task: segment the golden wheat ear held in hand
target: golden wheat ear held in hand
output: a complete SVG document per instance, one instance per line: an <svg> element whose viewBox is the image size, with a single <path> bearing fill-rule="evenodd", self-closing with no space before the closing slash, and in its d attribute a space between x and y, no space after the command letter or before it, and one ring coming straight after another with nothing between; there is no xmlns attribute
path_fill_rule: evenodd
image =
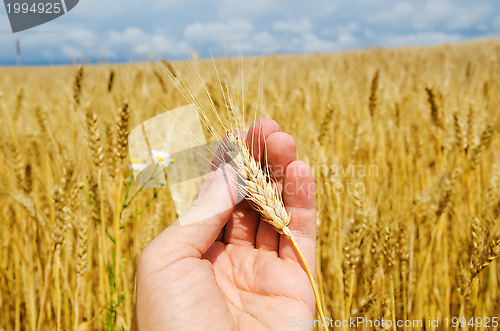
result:
<svg viewBox="0 0 500 331"><path fill-rule="evenodd" d="M290 239L302 262L314 292L319 316L322 323L324 320L324 313L319 293L313 276L309 266L288 225L290 221L290 215L286 210L281 195L272 183L268 176L262 169L259 163L254 159L246 145L242 140L228 132L228 154L234 164L235 169L243 182L242 185L238 185L240 192L249 202L254 209L259 212L263 220L271 224L278 233L286 235ZM324 330L329 329L323 325Z"/></svg>

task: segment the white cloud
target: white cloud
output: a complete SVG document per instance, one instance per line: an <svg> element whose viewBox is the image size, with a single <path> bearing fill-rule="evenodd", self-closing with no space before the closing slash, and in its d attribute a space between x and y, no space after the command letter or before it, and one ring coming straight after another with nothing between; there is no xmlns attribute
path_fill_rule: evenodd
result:
<svg viewBox="0 0 500 331"><path fill-rule="evenodd" d="M447 43L452 42L459 41L463 39L461 35L455 33L433 32L423 32L419 33L415 33L411 34L390 36L386 38L381 42L381 46L398 47L404 46L421 45L429 45Z"/></svg>
<svg viewBox="0 0 500 331"><path fill-rule="evenodd" d="M350 22L350 23L327 29L321 29L319 35L327 38L331 40L336 40L342 48L349 49L360 47L362 46L360 39L361 32L358 24L354 22Z"/></svg>
<svg viewBox="0 0 500 331"><path fill-rule="evenodd" d="M294 47L290 49L290 51L304 53L328 52L336 50L339 48L338 44L331 41L321 39L313 33L305 33L299 37L294 38L292 41Z"/></svg>
<svg viewBox="0 0 500 331"><path fill-rule="evenodd" d="M426 29L434 29L439 26L443 26L449 30L458 30L470 28L483 23L486 19L491 9L486 5L463 6L446 0L428 0L425 4L422 11L421 10L414 20L414 27L419 30Z"/></svg>
<svg viewBox="0 0 500 331"><path fill-rule="evenodd" d="M42 56L50 61L63 59L68 59L72 62L79 60L79 61L97 57L102 58L108 58L114 54L111 50L101 44L103 42L96 33L89 29L85 28L77 28L71 29L64 25L54 24L60 32L43 32L29 31L19 36L22 53L25 50L31 51L35 49L43 49Z"/></svg>
<svg viewBox="0 0 500 331"><path fill-rule="evenodd" d="M359 43L358 39L356 37L349 33L340 33L338 37L338 43L341 45L346 48L351 48L357 46Z"/></svg>
<svg viewBox="0 0 500 331"><path fill-rule="evenodd" d="M188 26L184 32L184 38L189 42L198 44L212 42L219 46L223 46L225 44L239 42L248 38L253 29L253 25L246 21L233 20L226 23L221 22L205 23L195 23Z"/></svg>
<svg viewBox="0 0 500 331"><path fill-rule="evenodd" d="M296 20L282 21L278 21L273 23L273 29L277 31L283 32L298 33L303 33L308 32L312 30L312 26L309 20L305 18L301 18Z"/></svg>
<svg viewBox="0 0 500 331"><path fill-rule="evenodd" d="M425 31L443 29L454 31L476 27L478 27L487 20L488 16L492 9L487 4L476 4L458 3L445 0L428 0L425 2L394 2L392 6L377 12L369 17L366 21L375 23L388 24L400 23L399 27L411 28L420 31Z"/></svg>
<svg viewBox="0 0 500 331"><path fill-rule="evenodd" d="M161 10L174 8L177 7L183 6L187 7L191 7L193 3L193 1L187 0L181 0L183 1L175 0L150 0L146 2L143 0L133 0L135 1L142 4L143 5L149 3L153 8Z"/></svg>
<svg viewBox="0 0 500 331"><path fill-rule="evenodd" d="M249 1L233 0L225 0L220 2L219 11L219 17L225 19L229 20L238 19L250 19L263 14L268 14L279 9L285 5L286 7L287 3L282 1L276 0L253 0Z"/></svg>
<svg viewBox="0 0 500 331"><path fill-rule="evenodd" d="M132 46L133 53L144 58L145 57L152 58L186 55L190 54L188 46L183 43L179 43L175 41L159 35L154 35L151 39L143 41Z"/></svg>
<svg viewBox="0 0 500 331"><path fill-rule="evenodd" d="M208 47L216 56L228 53L228 55L242 54L256 54L260 55L274 53L281 49L280 42L269 31L255 31L253 25L247 21L233 20L228 22L196 23L189 25L184 32L184 40L194 49Z"/></svg>
<svg viewBox="0 0 500 331"><path fill-rule="evenodd" d="M376 13L367 19L370 22L395 22L406 19L410 17L414 16L415 11L415 7L411 4L407 2L397 2L395 6L386 10Z"/></svg>
<svg viewBox="0 0 500 331"><path fill-rule="evenodd" d="M134 27L125 29L124 31L109 31L107 39L113 44L125 44L132 43L140 41L144 38L148 38L141 29Z"/></svg>
<svg viewBox="0 0 500 331"><path fill-rule="evenodd" d="M242 53L262 55L274 53L280 50L280 46L279 41L268 32L261 32L253 35L247 40L237 45L238 49L233 46L231 51L236 52L240 52Z"/></svg>
<svg viewBox="0 0 500 331"><path fill-rule="evenodd" d="M165 56L182 56L188 54L190 50L185 43L179 42L169 37L164 33L160 32L156 33L148 33L139 28L135 27L133 28L129 28L122 31L112 31L107 34L107 44L111 47L126 47L132 55L149 58L155 58Z"/></svg>
<svg viewBox="0 0 500 331"><path fill-rule="evenodd" d="M492 10L486 5L480 5L472 8L461 8L453 18L448 21L447 27L452 30L458 30L472 28L478 28L486 21L489 14Z"/></svg>
<svg viewBox="0 0 500 331"><path fill-rule="evenodd" d="M359 26L358 24L354 22L350 22L350 23L344 26L339 27L339 31L342 33L353 33L359 31Z"/></svg>
<svg viewBox="0 0 500 331"><path fill-rule="evenodd" d="M358 4L364 4L371 5L375 4L380 5L380 4L389 3L393 2L393 0L357 0Z"/></svg>
<svg viewBox="0 0 500 331"><path fill-rule="evenodd" d="M76 29L71 29L66 33L65 37L70 40L77 41L79 45L80 45L85 48L91 48L95 47L98 43L98 38L96 34L92 31L88 29L82 28L78 28Z"/></svg>
<svg viewBox="0 0 500 331"><path fill-rule="evenodd" d="M45 56L48 60L55 61L63 59L71 59L71 61L76 63L81 62L86 62L93 59L99 61L116 59L118 55L113 51L107 48L89 49L76 46L68 45L64 45L60 47L60 51L55 53L49 50L45 54ZM60 56L63 55L64 57Z"/></svg>
<svg viewBox="0 0 500 331"><path fill-rule="evenodd" d="M148 33L139 28L133 27L127 29L111 31L100 35L88 29L81 28L75 29L68 29L63 26L58 26L59 31L65 31L61 33L26 33L21 40L21 49L31 51L35 49L42 49L41 55L49 62L64 60L74 62L87 61L91 59L103 60L108 59L130 58L132 60L155 59L162 57L169 57L184 56L189 53L189 48L187 44L168 37L167 34L162 32Z"/></svg>
<svg viewBox="0 0 500 331"><path fill-rule="evenodd" d="M62 54L63 54L71 59L75 60L79 59L84 58L84 52L81 50L71 46L67 45L63 45L61 48Z"/></svg>
<svg viewBox="0 0 500 331"><path fill-rule="evenodd" d="M121 17L125 14L130 13L132 8L137 5L137 0L121 0L120 2L96 0L85 0L79 2L76 7L71 10L70 13L74 18L105 18Z"/></svg>
<svg viewBox="0 0 500 331"><path fill-rule="evenodd" d="M417 17L423 24L423 26L433 24L440 21L442 22L448 19L449 17L454 15L460 9L455 4L445 0L434 0L430 1L427 1L421 9L421 14Z"/></svg>
<svg viewBox="0 0 500 331"><path fill-rule="evenodd" d="M13 35L15 39L20 40L21 47L43 47L41 46L49 47L61 45L61 41L63 41L64 36L60 33L52 32L48 32L44 33L40 32L32 33L17 34Z"/></svg>
<svg viewBox="0 0 500 331"><path fill-rule="evenodd" d="M73 18L105 18L109 19L117 17L122 17L127 16L133 19L134 15L132 14L156 11L167 11L174 8L183 6L187 8L193 6L193 0L184 0L180 1L176 0L150 0L146 1L140 0L126 0L114 1L92 0L81 0L75 8L70 11Z"/></svg>

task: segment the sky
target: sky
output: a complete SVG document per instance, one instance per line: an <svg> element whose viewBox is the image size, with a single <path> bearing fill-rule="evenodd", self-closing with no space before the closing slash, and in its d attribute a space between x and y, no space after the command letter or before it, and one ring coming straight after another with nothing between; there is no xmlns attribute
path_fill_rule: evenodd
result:
<svg viewBox="0 0 500 331"><path fill-rule="evenodd" d="M370 48L415 46L449 43L474 39L500 37L500 0L410 0L406 1L386 0L243 0L81 0L75 8L59 18L34 28L13 34L11 30L5 6L0 6L0 65L16 65L16 39L21 43L21 65L49 65L79 63L148 61L162 58L171 59L186 59L196 54L199 58L234 56L240 53L244 56L275 54L319 53Z"/></svg>

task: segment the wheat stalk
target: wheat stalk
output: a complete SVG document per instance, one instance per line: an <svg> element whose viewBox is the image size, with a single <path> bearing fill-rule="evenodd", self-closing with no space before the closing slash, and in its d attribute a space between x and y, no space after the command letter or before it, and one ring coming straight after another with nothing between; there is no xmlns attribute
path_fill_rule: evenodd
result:
<svg viewBox="0 0 500 331"><path fill-rule="evenodd" d="M127 156L128 150L128 133L129 114L130 112L128 103L125 99L119 114L119 118L117 122L117 141L118 145L117 152L116 157L117 155L118 160L122 161Z"/></svg>
<svg viewBox="0 0 500 331"><path fill-rule="evenodd" d="M377 96L377 92L379 84L379 70L377 70L374 75L371 82L370 90L369 105L369 109L370 115L372 118L374 117L377 105L377 101L378 97Z"/></svg>
<svg viewBox="0 0 500 331"><path fill-rule="evenodd" d="M331 103L329 103L326 107L327 112L326 113L322 122L320 126L318 137L319 142L324 145L326 141L328 136L331 132L331 124L333 121L334 115L335 117L336 110L335 106Z"/></svg>
<svg viewBox="0 0 500 331"><path fill-rule="evenodd" d="M83 65L80 65L76 73L75 74L73 85L73 98L77 106L80 104L81 100L82 87L82 83L84 75L84 69Z"/></svg>
<svg viewBox="0 0 500 331"><path fill-rule="evenodd" d="M91 104L86 104L86 118L88 134L87 139L89 144L89 148L92 154L92 160L95 166L99 169L101 169L104 158L100 135L98 125L98 119L96 114L90 105Z"/></svg>
<svg viewBox="0 0 500 331"><path fill-rule="evenodd" d="M472 151L471 158L470 162L472 169L475 169L479 163L479 162L484 151L489 147L493 133L493 128L489 124L485 129L481 135L479 145Z"/></svg>
<svg viewBox="0 0 500 331"><path fill-rule="evenodd" d="M89 219L85 214L80 220L77 231L78 238L77 243L77 257L76 270L77 274L75 296L74 302L75 302L75 329L76 331L79 324L80 314L80 294L85 286L85 277L87 273L89 257L88 253L89 245L89 236L90 230L89 223Z"/></svg>
<svg viewBox="0 0 500 331"><path fill-rule="evenodd" d="M276 231L288 237L296 250L302 262L314 292L319 315L322 321L325 316L319 293L314 278L306 260L294 236L289 227L290 215L286 210L280 194L264 172L261 167L254 158L243 141L229 132L228 137L228 154L235 165L237 173L245 185L238 185L239 192L244 195L254 209L259 212L263 220L272 225Z"/></svg>
<svg viewBox="0 0 500 331"><path fill-rule="evenodd" d="M159 84L161 86L162 92L166 94L168 91L166 87L166 85L161 75L155 70L154 69L153 73Z"/></svg>
<svg viewBox="0 0 500 331"><path fill-rule="evenodd" d="M109 74L108 81L108 91L110 94L112 90L114 85L113 86L114 82L115 74L114 70L111 70Z"/></svg>
<svg viewBox="0 0 500 331"><path fill-rule="evenodd" d="M436 102L436 96L434 91L430 88L425 88L428 98L428 102L431 112L431 116L433 124L438 127L442 127L442 123L440 119L439 110L439 108Z"/></svg>
<svg viewBox="0 0 500 331"><path fill-rule="evenodd" d="M480 272L491 264L500 254L500 233L497 233L486 248L483 253L480 259L477 260L475 264L471 268L471 282Z"/></svg>
<svg viewBox="0 0 500 331"><path fill-rule="evenodd" d="M14 111L14 117L13 115L14 122L17 122L23 106L24 92L24 91L23 87L19 87L21 88L19 89L16 97L16 101Z"/></svg>

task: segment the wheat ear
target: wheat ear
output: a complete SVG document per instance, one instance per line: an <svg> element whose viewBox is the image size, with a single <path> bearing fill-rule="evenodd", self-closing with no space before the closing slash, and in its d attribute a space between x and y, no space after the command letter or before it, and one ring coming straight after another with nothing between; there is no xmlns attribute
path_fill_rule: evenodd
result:
<svg viewBox="0 0 500 331"><path fill-rule="evenodd" d="M290 215L286 210L280 194L268 179L269 178L263 171L261 167L253 157L245 144L231 133L228 133L228 153L235 166L236 171L243 181L245 185L238 185L238 189L246 198L254 209L259 212L263 220L272 225L276 231L287 236L290 240L301 260L313 289L320 319L323 321L325 316L318 290L313 276L309 266L293 234L288 226L290 221ZM324 330L329 329L323 325Z"/></svg>

